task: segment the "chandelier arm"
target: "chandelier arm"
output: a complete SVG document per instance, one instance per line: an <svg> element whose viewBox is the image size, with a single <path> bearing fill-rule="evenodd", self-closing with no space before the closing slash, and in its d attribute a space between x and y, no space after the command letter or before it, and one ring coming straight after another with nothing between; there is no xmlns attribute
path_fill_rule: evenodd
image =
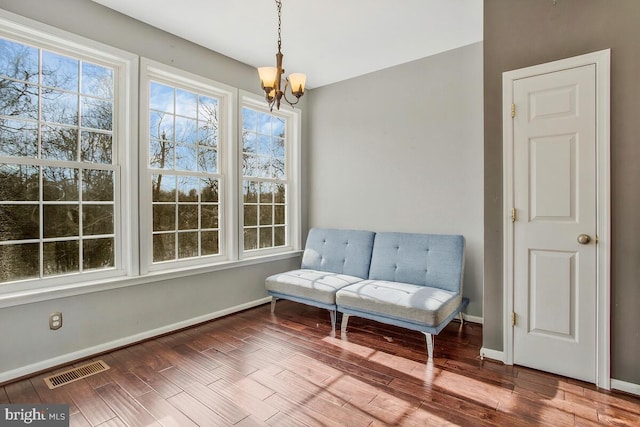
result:
<svg viewBox="0 0 640 427"><path fill-rule="evenodd" d="M296 101L292 102L288 99L286 95L286 91L287 87L290 87L288 79L286 79L284 90L282 91L282 95L285 101L292 107L298 103L300 99L300 97L296 97Z"/></svg>

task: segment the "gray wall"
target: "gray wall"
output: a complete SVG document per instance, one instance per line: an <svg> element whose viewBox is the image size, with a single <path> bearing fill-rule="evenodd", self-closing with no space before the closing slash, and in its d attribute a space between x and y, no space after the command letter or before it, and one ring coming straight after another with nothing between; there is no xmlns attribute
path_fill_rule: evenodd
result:
<svg viewBox="0 0 640 427"><path fill-rule="evenodd" d="M0 376L16 369L49 360L61 360L66 355L121 340L174 324L265 298L264 279L267 275L297 267L301 259L296 258L231 269L179 279L163 281L0 309L0 334L3 338L0 347ZM89 0L0 0L1 8L79 35L246 90L259 93L257 71L253 68L110 10ZM48 315L54 311L63 311L65 325L58 331L48 330Z"/></svg>
<svg viewBox="0 0 640 427"><path fill-rule="evenodd" d="M310 226L368 229L375 231L397 231L464 234L467 243L464 294L472 300L466 314L482 317L483 211L483 176L482 42L314 90L308 102L308 220Z"/></svg>
<svg viewBox="0 0 640 427"><path fill-rule="evenodd" d="M640 350L640 311L637 306L640 299L640 229L638 225L640 168L640 143L638 127L640 108L640 3L636 0L559 0L555 6L552 1L528 0L484 0L484 17L485 175L485 197L484 226L485 244L484 347L496 350L503 350L502 319L502 166L501 79L504 71L611 48L611 140L612 248L611 282L612 292L612 378L640 385L640 366L637 361Z"/></svg>

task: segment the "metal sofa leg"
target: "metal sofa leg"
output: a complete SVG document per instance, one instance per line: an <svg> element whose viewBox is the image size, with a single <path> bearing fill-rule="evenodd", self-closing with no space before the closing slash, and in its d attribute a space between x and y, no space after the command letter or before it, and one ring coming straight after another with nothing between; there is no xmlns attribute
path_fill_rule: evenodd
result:
<svg viewBox="0 0 640 427"><path fill-rule="evenodd" d="M343 313L341 325L341 335L345 335L346 333L347 326L350 315L345 313Z"/></svg>
<svg viewBox="0 0 640 427"><path fill-rule="evenodd" d="M426 338L427 349L428 353L428 357L429 359L433 359L434 338L432 334L425 332L423 332Z"/></svg>
<svg viewBox="0 0 640 427"><path fill-rule="evenodd" d="M332 326L331 332L332 336L335 336L336 320L336 310L329 310L331 322L331 328Z"/></svg>
<svg viewBox="0 0 640 427"><path fill-rule="evenodd" d="M460 324L462 325L464 324L464 320L462 311L461 310L458 314L460 320Z"/></svg>
<svg viewBox="0 0 640 427"><path fill-rule="evenodd" d="M272 296L271 305L271 313L274 314L275 312L275 310L277 298L273 297Z"/></svg>

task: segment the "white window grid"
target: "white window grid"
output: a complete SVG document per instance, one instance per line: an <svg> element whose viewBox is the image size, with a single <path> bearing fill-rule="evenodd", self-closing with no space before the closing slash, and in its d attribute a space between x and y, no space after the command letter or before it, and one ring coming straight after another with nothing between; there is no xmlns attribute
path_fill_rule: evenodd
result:
<svg viewBox="0 0 640 427"><path fill-rule="evenodd" d="M146 171L144 180L141 184L141 230L142 272L181 268L215 263L229 258L227 241L229 234L226 229L232 222L229 218L228 188L231 183L226 176L228 149L231 125L229 121L232 92L222 84L143 58L143 77L141 103L141 169ZM151 85L158 85L174 89L173 107L164 112L174 122L182 120L197 120L196 129L199 129L199 114L191 115L182 113L176 93L179 91L217 101L217 140L215 144L200 143L200 135L191 144L176 138L177 128L174 124L169 127L172 133L169 142L174 145L172 163L164 169L151 164L150 145L160 140L160 133L153 135L151 129L151 115L162 111L151 106ZM176 181L175 191L171 199L157 200L152 194L153 179L160 174ZM178 147L187 147L194 152L197 166L190 170L183 165L179 165ZM173 218L169 218L164 224L173 223L170 229L158 228L154 221L154 210L170 210L172 206ZM197 183L196 195L188 200L180 196L179 187L181 180L192 180ZM200 168L199 159L203 149L214 153L216 167L211 168ZM202 182L217 182L217 198L204 197ZM161 256L154 252L154 245L159 243L159 239L167 239L171 249ZM186 224L180 221L180 213L190 211L197 212L195 221ZM190 239L193 251L181 252L180 239ZM217 215L217 221L211 221L211 212ZM218 239L213 244L211 239Z"/></svg>
<svg viewBox="0 0 640 427"><path fill-rule="evenodd" d="M45 25L36 24L32 26L7 19L3 13L0 17L0 39L37 51L37 78L7 76L2 79L34 90L37 97L37 114L0 116L2 120L22 123L36 134L36 151L24 157L9 153L0 153L0 162L10 168L32 168L38 178L38 197L27 200L2 200L1 205L32 206L38 222L38 232L23 239L6 239L0 242L0 247L11 245L37 245L37 270L34 274L0 283L0 293L34 289L44 286L71 286L77 282L84 282L125 275L134 271L135 257L131 251L133 244L123 243L122 233L131 228L122 217L129 217L132 209L122 204L122 198L131 196L128 191L123 191L131 171L122 174L121 161L126 157L129 145L130 118L125 114L136 86L131 83L131 75L137 72L137 56L66 33L60 35ZM47 199L43 193L44 172L54 168L70 171L75 176L77 197L60 200ZM74 88L48 84L42 74L43 56L68 60L77 63L77 83ZM69 152L69 158L49 158L43 148L43 133L50 127L67 133L72 132L76 139L75 152ZM82 185L88 174L103 172L111 175L111 198L107 200L86 200ZM75 243L76 260L69 269L52 269L45 259L45 253L52 244L65 244L66 242ZM111 70L112 86L109 94L90 93L83 86L83 69L95 67ZM44 117L44 92L72 101L77 109L70 120ZM83 158L83 137L90 133L111 139L110 161ZM74 233L52 234L47 232L46 213L64 207L69 207L68 215L75 216ZM110 230L98 234L85 229L83 214L95 208L105 208L111 212ZM91 264L83 255L87 245L101 240L109 239L110 259L105 262ZM111 123L110 128L101 128L85 118L85 106L105 102Z"/></svg>

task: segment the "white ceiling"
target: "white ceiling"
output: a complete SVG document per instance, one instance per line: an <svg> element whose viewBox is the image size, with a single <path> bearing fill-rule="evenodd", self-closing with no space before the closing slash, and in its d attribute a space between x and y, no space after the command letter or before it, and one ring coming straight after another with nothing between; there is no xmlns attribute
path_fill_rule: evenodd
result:
<svg viewBox="0 0 640 427"><path fill-rule="evenodd" d="M287 73L296 72L306 73L308 87L318 87L477 42L482 40L482 0L282 0L282 41L283 65ZM93 0L96 2L144 22L252 66L275 66L275 54L277 50L277 10L274 0Z"/></svg>

